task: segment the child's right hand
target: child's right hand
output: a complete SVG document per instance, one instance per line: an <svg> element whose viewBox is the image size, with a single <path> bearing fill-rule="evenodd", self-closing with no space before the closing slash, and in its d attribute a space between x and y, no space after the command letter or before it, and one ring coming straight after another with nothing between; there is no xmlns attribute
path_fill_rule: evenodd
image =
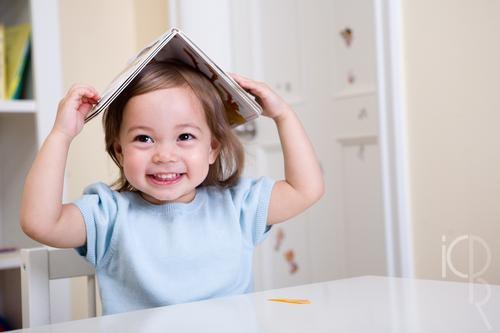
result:
<svg viewBox="0 0 500 333"><path fill-rule="evenodd" d="M100 99L99 93L93 87L86 85L73 85L69 90L65 96L60 102L58 106L58 110L53 129L53 132L62 134L71 140L77 135L79 134L83 127L85 116Z"/></svg>

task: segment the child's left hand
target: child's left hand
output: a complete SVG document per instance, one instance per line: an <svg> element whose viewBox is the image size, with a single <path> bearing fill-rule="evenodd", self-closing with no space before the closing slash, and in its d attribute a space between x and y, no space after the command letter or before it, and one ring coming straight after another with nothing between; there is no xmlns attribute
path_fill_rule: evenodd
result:
<svg viewBox="0 0 500 333"><path fill-rule="evenodd" d="M286 112L289 108L288 104L265 83L252 80L244 77L240 75L234 73L230 73L230 75L242 88L250 93L256 97L256 101L262 106L263 110L263 115L271 118L276 120Z"/></svg>

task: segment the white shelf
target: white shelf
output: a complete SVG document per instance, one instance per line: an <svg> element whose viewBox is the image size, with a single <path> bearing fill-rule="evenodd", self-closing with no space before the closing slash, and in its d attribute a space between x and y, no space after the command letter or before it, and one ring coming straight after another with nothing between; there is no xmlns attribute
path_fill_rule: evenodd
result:
<svg viewBox="0 0 500 333"><path fill-rule="evenodd" d="M20 252L18 251L14 251L12 252L0 253L0 270L5 270L9 269L18 268L21 266L21 261Z"/></svg>
<svg viewBox="0 0 500 333"><path fill-rule="evenodd" d="M361 86L355 86L341 90L335 93L333 97L334 100L339 100L359 97L361 96L372 95L376 94L377 90L376 86L374 85L365 85Z"/></svg>
<svg viewBox="0 0 500 333"><path fill-rule="evenodd" d="M348 136L337 138L337 142L344 146L362 145L373 144L377 144L378 142L378 136L375 134L365 134L367 135L352 136Z"/></svg>
<svg viewBox="0 0 500 333"><path fill-rule="evenodd" d="M0 100L0 114L5 113L36 113L36 104L34 100Z"/></svg>

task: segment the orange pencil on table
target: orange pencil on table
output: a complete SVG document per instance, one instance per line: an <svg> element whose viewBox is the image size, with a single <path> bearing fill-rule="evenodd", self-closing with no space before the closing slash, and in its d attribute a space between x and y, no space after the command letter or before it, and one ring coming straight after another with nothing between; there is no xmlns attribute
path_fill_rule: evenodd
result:
<svg viewBox="0 0 500 333"><path fill-rule="evenodd" d="M279 298L276 298L272 299L268 299L269 301L276 302L286 303L295 304L308 304L312 303L308 300L306 299L297 299Z"/></svg>

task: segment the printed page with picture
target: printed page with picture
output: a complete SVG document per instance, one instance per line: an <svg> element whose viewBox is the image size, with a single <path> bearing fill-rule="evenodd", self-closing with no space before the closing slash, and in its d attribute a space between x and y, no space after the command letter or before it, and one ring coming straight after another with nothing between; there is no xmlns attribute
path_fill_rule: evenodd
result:
<svg viewBox="0 0 500 333"><path fill-rule="evenodd" d="M223 100L229 121L233 126L237 126L254 119L258 117L262 112L260 105L255 101L253 97L246 92L226 73L218 66L195 44L182 32L178 28L173 28L163 35L155 42L141 50L116 77L109 85L107 89L102 93L102 97L98 104L94 106L85 119L86 123L108 107L112 102L128 85L141 71L151 60L161 61L174 60L180 61L202 72L212 82L219 92Z"/></svg>

